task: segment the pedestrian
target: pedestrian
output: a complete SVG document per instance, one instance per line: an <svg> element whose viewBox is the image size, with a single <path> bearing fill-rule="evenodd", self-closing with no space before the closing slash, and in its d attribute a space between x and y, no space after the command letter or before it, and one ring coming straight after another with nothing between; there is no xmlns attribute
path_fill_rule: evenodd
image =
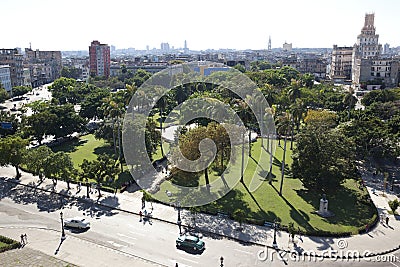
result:
<svg viewBox="0 0 400 267"><path fill-rule="evenodd" d="M369 224L366 224L365 229L366 233L368 233L369 229Z"/></svg>
<svg viewBox="0 0 400 267"><path fill-rule="evenodd" d="M26 245L28 243L27 238L27 234L25 232L24 237L24 241Z"/></svg>
<svg viewBox="0 0 400 267"><path fill-rule="evenodd" d="M21 234L21 241L20 242L23 247L25 244L24 240L24 236L25 235Z"/></svg>
<svg viewBox="0 0 400 267"><path fill-rule="evenodd" d="M291 234L292 243L293 241L294 243L294 239L295 235L293 231Z"/></svg>
<svg viewBox="0 0 400 267"><path fill-rule="evenodd" d="M386 216L386 224L388 227L389 218L390 217Z"/></svg>
<svg viewBox="0 0 400 267"><path fill-rule="evenodd" d="M175 267L179 267L177 262L175 266Z"/></svg>
<svg viewBox="0 0 400 267"><path fill-rule="evenodd" d="M142 221L142 211L139 211L140 221Z"/></svg>

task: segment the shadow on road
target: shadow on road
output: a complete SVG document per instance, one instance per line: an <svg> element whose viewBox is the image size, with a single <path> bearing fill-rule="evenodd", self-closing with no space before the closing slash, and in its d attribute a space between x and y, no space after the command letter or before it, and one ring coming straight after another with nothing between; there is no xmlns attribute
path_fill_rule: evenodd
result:
<svg viewBox="0 0 400 267"><path fill-rule="evenodd" d="M94 200L81 196L75 196L73 197L71 193L64 189L58 192L52 191L49 192L32 185L28 186L18 185L17 180L13 179L0 179L0 199L5 197L9 198L18 204L36 204L40 212L53 212L62 209L69 209L75 206L80 210L92 217L109 216L116 215L118 211L112 210L120 205L117 196L109 196L99 201Z"/></svg>

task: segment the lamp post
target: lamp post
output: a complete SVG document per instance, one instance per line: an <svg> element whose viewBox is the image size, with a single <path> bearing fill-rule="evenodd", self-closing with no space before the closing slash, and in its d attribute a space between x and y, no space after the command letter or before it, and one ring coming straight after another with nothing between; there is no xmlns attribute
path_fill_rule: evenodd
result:
<svg viewBox="0 0 400 267"><path fill-rule="evenodd" d="M65 236L64 226L63 221L63 213L61 210L60 214L61 222L62 230L62 234L61 238L63 241L66 237Z"/></svg>
<svg viewBox="0 0 400 267"><path fill-rule="evenodd" d="M180 203L178 200L177 204L178 216L177 223L179 227L179 231L181 235L182 234L181 229L181 222L182 224L181 220L180 207Z"/></svg>
<svg viewBox="0 0 400 267"><path fill-rule="evenodd" d="M277 247L276 236L277 225L277 221L275 218L274 223L274 234L273 247L275 248Z"/></svg>
<svg viewBox="0 0 400 267"><path fill-rule="evenodd" d="M224 259L221 255L220 260L221 263L220 266L221 267L225 266L223 264Z"/></svg>

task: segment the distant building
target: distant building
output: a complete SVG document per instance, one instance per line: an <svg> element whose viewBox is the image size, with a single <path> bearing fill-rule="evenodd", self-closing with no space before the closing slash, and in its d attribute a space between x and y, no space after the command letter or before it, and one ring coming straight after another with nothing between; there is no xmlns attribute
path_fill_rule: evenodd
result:
<svg viewBox="0 0 400 267"><path fill-rule="evenodd" d="M399 59L382 55L382 46L379 42L379 36L376 32L374 24L374 14L366 14L364 25L360 33L357 37L357 42L354 46L353 52L352 69L352 80L355 85L358 85L363 83L367 83L371 81L377 81L377 84L383 83L389 87L396 87L399 82Z"/></svg>
<svg viewBox="0 0 400 267"><path fill-rule="evenodd" d="M162 52L168 53L170 50L170 48L169 43L161 43L161 47L160 47Z"/></svg>
<svg viewBox="0 0 400 267"><path fill-rule="evenodd" d="M90 75L93 76L103 76L108 78L110 75L110 47L106 44L102 44L98 41L94 39L89 47L89 57Z"/></svg>
<svg viewBox="0 0 400 267"><path fill-rule="evenodd" d="M24 61L25 67L29 67L30 71L31 86L35 87L43 84L51 82L57 79L61 76L62 62L62 58L61 51L45 51L33 50L30 48L25 48L25 56ZM24 82L26 80L24 77Z"/></svg>
<svg viewBox="0 0 400 267"><path fill-rule="evenodd" d="M11 79L10 72L10 66L6 65L0 65L0 82L2 86L6 91L11 93L12 91Z"/></svg>
<svg viewBox="0 0 400 267"><path fill-rule="evenodd" d="M283 51L287 52L291 52L292 50L292 43L286 43L286 41L283 45Z"/></svg>
<svg viewBox="0 0 400 267"><path fill-rule="evenodd" d="M329 76L335 83L340 83L349 82L351 79L352 70L353 56L353 47L339 47L334 44L332 52L332 57Z"/></svg>
<svg viewBox="0 0 400 267"><path fill-rule="evenodd" d="M24 80L24 84L22 85L27 86L32 86L31 73L29 68L25 68L22 70L24 70L23 74Z"/></svg>
<svg viewBox="0 0 400 267"><path fill-rule="evenodd" d="M0 65L8 65L10 68L11 86L13 87L18 86L22 86L24 82L23 73L23 55L16 49L0 49Z"/></svg>

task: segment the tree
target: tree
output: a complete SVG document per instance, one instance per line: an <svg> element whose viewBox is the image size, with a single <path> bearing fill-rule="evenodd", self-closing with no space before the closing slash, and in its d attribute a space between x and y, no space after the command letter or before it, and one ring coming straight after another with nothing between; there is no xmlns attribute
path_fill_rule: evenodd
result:
<svg viewBox="0 0 400 267"><path fill-rule="evenodd" d="M308 125L297 135L297 144L294 150L292 167L293 175L299 178L307 188L324 192L328 190L335 191L344 180L348 178L356 178L355 157L355 147L351 139L347 138L340 129L333 129L322 127L318 125Z"/></svg>
<svg viewBox="0 0 400 267"><path fill-rule="evenodd" d="M88 179L92 179L96 180L98 188L98 195L99 199L102 195L100 190L101 188L101 184L105 182L114 181L116 174L117 176L118 168L114 160L109 156L105 154L102 154L97 157L97 160L89 161L86 158L80 166L82 169L83 173L88 183Z"/></svg>
<svg viewBox="0 0 400 267"><path fill-rule="evenodd" d="M46 158L52 155L53 153L51 149L47 146L39 146L38 148L30 149L26 155L26 157L24 161L27 166L28 170L30 170L34 175L38 175L41 183L43 179L43 174L46 162Z"/></svg>
<svg viewBox="0 0 400 267"><path fill-rule="evenodd" d="M0 103L1 103L10 98L10 96L8 92L3 88L1 82L0 84Z"/></svg>
<svg viewBox="0 0 400 267"><path fill-rule="evenodd" d="M63 67L61 71L61 76L64 77L69 78L78 79L80 78L82 74L82 70L74 67L73 66L71 67L63 66Z"/></svg>
<svg viewBox="0 0 400 267"><path fill-rule="evenodd" d="M31 91L32 89L31 87L27 86L17 86L12 88L12 92L13 96L20 96L25 94Z"/></svg>
<svg viewBox="0 0 400 267"><path fill-rule="evenodd" d="M389 206L391 209L393 213L394 215L396 211L400 204L400 203L397 199L397 198L393 200L388 202Z"/></svg>
<svg viewBox="0 0 400 267"><path fill-rule="evenodd" d="M0 139L0 166L12 165L16 170L16 176L18 179L21 175L19 171L19 166L24 162L26 151L27 153L27 148L26 148L29 143L29 141L20 137L20 136L11 135L4 138Z"/></svg>
<svg viewBox="0 0 400 267"><path fill-rule="evenodd" d="M348 110L348 119L350 119L351 109L355 109L354 108L357 102L357 98L354 94L354 92L353 90L349 90L345 95L342 100L344 104Z"/></svg>
<svg viewBox="0 0 400 267"><path fill-rule="evenodd" d="M43 172L46 177L53 180L54 187L57 183L57 178L66 181L68 186L68 190L70 189L69 187L70 175L74 172L73 168L73 164L71 159L69 155L62 151L58 151L60 152L52 153L47 156L44 161Z"/></svg>
<svg viewBox="0 0 400 267"><path fill-rule="evenodd" d="M240 226L240 228L242 228L242 224L245 220L246 219L246 215L247 215L245 211L241 209L236 209L233 213L232 215L235 220L239 222Z"/></svg>
<svg viewBox="0 0 400 267"><path fill-rule="evenodd" d="M54 127L55 127L57 121L57 117L54 113L53 115L49 110L44 110L44 111L36 113L34 113L30 116L23 118L23 122L29 134L33 135L33 136L38 142L40 146L43 140L45 135L49 134Z"/></svg>

